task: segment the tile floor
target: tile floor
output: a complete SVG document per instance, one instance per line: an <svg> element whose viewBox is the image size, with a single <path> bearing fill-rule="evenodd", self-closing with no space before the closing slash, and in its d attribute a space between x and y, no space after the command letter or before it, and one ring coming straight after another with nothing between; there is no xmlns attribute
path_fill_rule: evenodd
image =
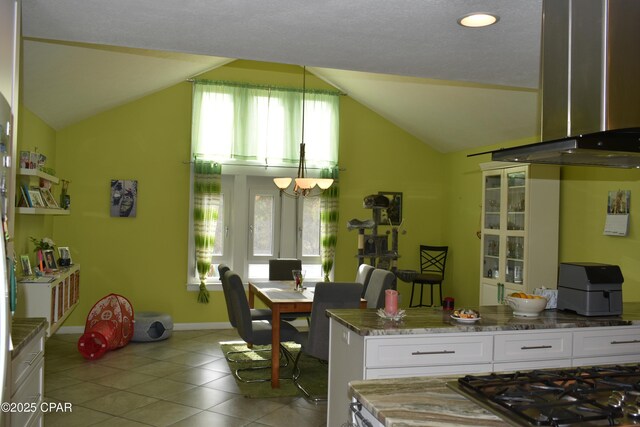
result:
<svg viewBox="0 0 640 427"><path fill-rule="evenodd" d="M166 426L187 427L212 426L216 427L265 426L326 426L326 404L315 405L300 397L265 399L249 399L241 395L220 349L219 342L238 340L235 330L206 330L202 331L174 331L173 336L166 340L152 343L132 343L121 349L109 352L97 361L86 361L76 349L78 335L55 335L47 340L45 352L45 401L72 402L72 413L57 413L45 414L45 427L104 426Z"/></svg>

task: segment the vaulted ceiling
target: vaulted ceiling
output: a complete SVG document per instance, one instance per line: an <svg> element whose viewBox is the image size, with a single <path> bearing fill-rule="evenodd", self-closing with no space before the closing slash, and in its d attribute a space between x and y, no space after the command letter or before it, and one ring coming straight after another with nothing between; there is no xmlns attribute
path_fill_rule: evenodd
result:
<svg viewBox="0 0 640 427"><path fill-rule="evenodd" d="M537 102L538 98L541 14L541 0L405 0L401 3L378 0L337 0L292 2L284 0L247 1L163 0L22 0L23 63L23 90L25 106L57 130L80 120L174 84L237 59L243 59L301 65L440 152L451 152L535 136L538 132ZM485 28L471 29L458 26L457 19L477 10L499 15L499 23Z"/></svg>

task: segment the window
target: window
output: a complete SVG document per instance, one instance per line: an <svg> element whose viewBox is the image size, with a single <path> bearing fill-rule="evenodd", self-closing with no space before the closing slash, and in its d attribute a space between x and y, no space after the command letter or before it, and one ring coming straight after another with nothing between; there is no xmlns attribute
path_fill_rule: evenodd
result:
<svg viewBox="0 0 640 427"><path fill-rule="evenodd" d="M217 264L225 263L245 277L256 278L268 278L268 259L276 257L297 257L302 259L309 278L321 278L320 243L320 198L291 199L281 196L271 180L276 176L296 175L291 166L297 166L301 139L302 109L302 95L301 90L219 82L201 81L194 83L192 133L192 152L195 157L222 162L222 196L212 266L214 274L209 279L210 284L217 282ZM314 168L329 167L337 165L339 100L338 92L307 90L304 95L306 160L312 176ZM192 228L190 227L189 283L196 283Z"/></svg>

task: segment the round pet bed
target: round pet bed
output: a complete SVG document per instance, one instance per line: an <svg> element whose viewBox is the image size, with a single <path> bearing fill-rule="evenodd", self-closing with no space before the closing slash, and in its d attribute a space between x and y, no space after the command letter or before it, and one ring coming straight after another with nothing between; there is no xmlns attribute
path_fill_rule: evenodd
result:
<svg viewBox="0 0 640 427"><path fill-rule="evenodd" d="M134 332L131 340L135 342L146 342L163 340L168 338L171 336L173 328L173 322L171 316L165 313L153 312L138 312L136 316L134 324Z"/></svg>

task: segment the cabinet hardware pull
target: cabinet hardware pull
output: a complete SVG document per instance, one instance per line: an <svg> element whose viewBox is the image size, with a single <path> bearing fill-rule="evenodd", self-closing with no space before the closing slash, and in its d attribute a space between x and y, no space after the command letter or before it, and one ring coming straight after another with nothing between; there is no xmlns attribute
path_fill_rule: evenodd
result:
<svg viewBox="0 0 640 427"><path fill-rule="evenodd" d="M33 356L31 360L23 362L29 365L32 365L35 360L39 358L39 357L42 353L42 351L40 351L36 353L32 353Z"/></svg>
<svg viewBox="0 0 640 427"><path fill-rule="evenodd" d="M631 340L627 341L613 341L609 344L615 345L616 344L629 344L640 343L640 340Z"/></svg>
<svg viewBox="0 0 640 427"><path fill-rule="evenodd" d="M540 346L523 346L522 345L521 350L542 349L546 349L551 348L553 347L550 345L542 345Z"/></svg>
<svg viewBox="0 0 640 427"><path fill-rule="evenodd" d="M362 425L366 426L367 427L373 427L371 423L361 414L362 406L359 402L355 402L350 404L350 410L354 413L355 417L359 419L362 423Z"/></svg>
<svg viewBox="0 0 640 427"><path fill-rule="evenodd" d="M438 351L424 352L418 351L410 353L413 355L423 355L442 354L453 354L456 352L454 351L442 350L444 351Z"/></svg>

